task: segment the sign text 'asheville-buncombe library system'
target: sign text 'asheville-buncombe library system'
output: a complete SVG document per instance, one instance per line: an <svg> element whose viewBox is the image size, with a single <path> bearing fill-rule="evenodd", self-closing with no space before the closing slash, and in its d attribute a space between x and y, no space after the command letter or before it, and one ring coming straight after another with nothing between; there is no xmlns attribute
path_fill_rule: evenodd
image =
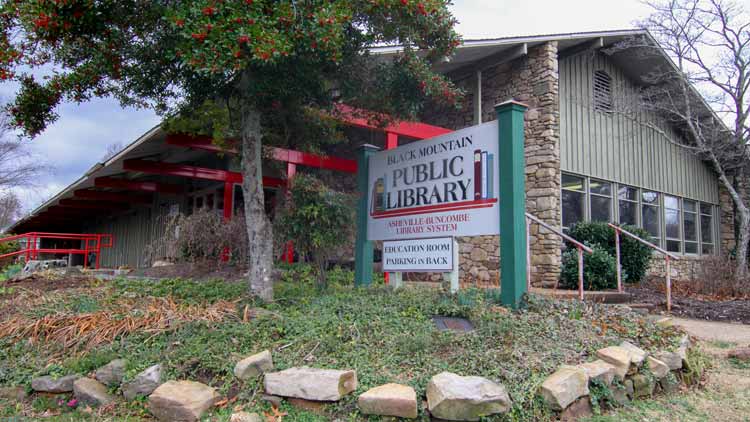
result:
<svg viewBox="0 0 750 422"><path fill-rule="evenodd" d="M423 141L416 141L392 150L379 151L370 157L369 168L369 193L368 240L431 238L438 236L469 236L499 234L498 207L498 127L497 120L464 129Z"/></svg>

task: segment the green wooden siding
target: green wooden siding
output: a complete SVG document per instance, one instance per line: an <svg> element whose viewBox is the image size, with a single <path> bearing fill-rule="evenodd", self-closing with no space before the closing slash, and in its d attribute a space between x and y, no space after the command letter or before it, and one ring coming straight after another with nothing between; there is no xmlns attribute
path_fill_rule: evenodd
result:
<svg viewBox="0 0 750 422"><path fill-rule="evenodd" d="M593 75L596 70L605 70L612 78L613 94L617 99L630 96L622 93L635 93L635 85L603 54L581 54L560 60L559 66L560 78L560 150L562 171L584 175L716 204L719 202L718 181L712 170L703 162L684 149L668 141L660 131L648 126L645 122L652 122L673 139L677 139L673 131L645 112L634 118L620 113L602 113L593 109Z"/></svg>

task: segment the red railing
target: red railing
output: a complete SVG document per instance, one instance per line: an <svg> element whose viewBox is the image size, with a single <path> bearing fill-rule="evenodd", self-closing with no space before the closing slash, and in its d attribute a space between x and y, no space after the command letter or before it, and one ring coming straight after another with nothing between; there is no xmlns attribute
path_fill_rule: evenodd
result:
<svg viewBox="0 0 750 422"><path fill-rule="evenodd" d="M59 254L78 254L83 255L84 265L84 269L89 266L88 258L90 253L95 253L96 258L94 263L96 269L100 268L100 264L101 248L112 248L114 240L112 234L79 234L61 233L31 232L23 234L16 235L0 239L0 243L18 241L23 244L23 248L17 251L0 255L0 259L13 256L25 255L26 261L38 258L40 253ZM69 240L76 240L81 242L82 247L76 248L42 248L42 239Z"/></svg>

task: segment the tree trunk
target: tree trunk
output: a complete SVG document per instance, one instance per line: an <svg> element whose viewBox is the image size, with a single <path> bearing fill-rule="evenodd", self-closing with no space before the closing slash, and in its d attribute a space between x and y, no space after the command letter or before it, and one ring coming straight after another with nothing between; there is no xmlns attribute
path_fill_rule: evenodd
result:
<svg viewBox="0 0 750 422"><path fill-rule="evenodd" d="M244 206L248 239L248 273L250 293L266 301L273 301L273 237L272 226L265 212L264 195L262 181L262 130L260 120L260 113L255 109L243 107L241 113L242 162L243 178Z"/></svg>
<svg viewBox="0 0 750 422"><path fill-rule="evenodd" d="M748 245L750 242L750 210L744 205L736 208L739 214L739 230L736 251L736 281L743 281L747 276L748 272L747 263Z"/></svg>

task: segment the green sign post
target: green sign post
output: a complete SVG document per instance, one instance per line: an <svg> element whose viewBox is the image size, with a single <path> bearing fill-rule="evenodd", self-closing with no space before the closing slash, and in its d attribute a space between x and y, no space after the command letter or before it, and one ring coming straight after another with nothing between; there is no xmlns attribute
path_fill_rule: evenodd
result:
<svg viewBox="0 0 750 422"><path fill-rule="evenodd" d="M520 305L526 289L526 275L527 269L526 258L525 185L524 124L524 116L527 106L514 101L508 101L495 106L498 122L499 138L499 161L500 235L501 299L503 305L516 308Z"/></svg>
<svg viewBox="0 0 750 422"><path fill-rule="evenodd" d="M373 241L368 241L367 230L368 224L367 220L368 216L368 188L369 166L369 159L372 154L380 149L376 146L365 144L358 149L357 160L357 188L360 196L357 205L356 228L357 226L355 249L355 286L368 286L372 283L373 273Z"/></svg>

